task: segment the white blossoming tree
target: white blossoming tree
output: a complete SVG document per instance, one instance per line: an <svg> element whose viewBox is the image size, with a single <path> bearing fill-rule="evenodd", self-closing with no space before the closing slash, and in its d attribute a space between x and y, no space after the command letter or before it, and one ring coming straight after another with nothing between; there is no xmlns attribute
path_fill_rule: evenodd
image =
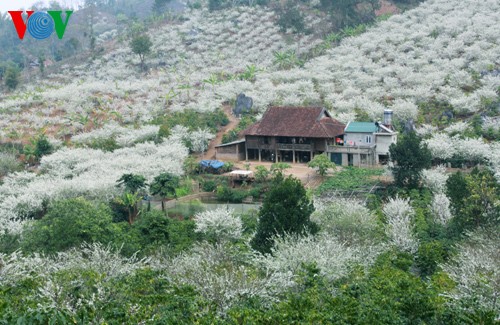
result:
<svg viewBox="0 0 500 325"><path fill-rule="evenodd" d="M433 196L431 206L431 210L434 217L437 222L446 225L451 218L453 217L450 210L450 201L448 197L443 193L438 193Z"/></svg>
<svg viewBox="0 0 500 325"><path fill-rule="evenodd" d="M279 274L267 273L265 277L260 277L256 268L240 262L242 260L249 260L250 256L242 255L235 246L230 246L223 243L218 243L214 245L204 243L195 247L191 251L175 258L166 264L162 264L157 267L166 271L171 279L179 283L194 286L204 297L217 305L219 312L223 312L243 298L259 297L265 301L275 301L276 294L285 290L294 284L289 279Z"/></svg>
<svg viewBox="0 0 500 325"><path fill-rule="evenodd" d="M311 216L311 220L320 226L321 231L336 236L342 242L350 244L373 244L379 241L381 233L376 216L358 200L341 198L340 197L324 202L315 201L315 206L318 206L316 210Z"/></svg>
<svg viewBox="0 0 500 325"><path fill-rule="evenodd" d="M434 193L441 193L445 190L446 184L446 180L448 179L448 175L446 173L446 169L443 165L439 165L434 169L429 169L422 171L422 179L425 185Z"/></svg>
<svg viewBox="0 0 500 325"><path fill-rule="evenodd" d="M299 237L295 236L278 237L272 250L272 255L267 255L255 254L254 262L267 273L278 274L292 282L296 280L305 265L315 264L320 269L320 273L329 280L332 281L348 274L352 265L357 264L366 266L370 265L382 250L381 246L374 245L361 248L344 244L335 237L325 233L314 236Z"/></svg>
<svg viewBox="0 0 500 325"><path fill-rule="evenodd" d="M397 197L393 198L390 198L383 208L383 212L387 218L386 233L393 245L404 251L415 253L418 248L418 241L413 232L413 226L412 221L414 215L414 211L410 204L410 200Z"/></svg>
<svg viewBox="0 0 500 325"><path fill-rule="evenodd" d="M195 231L203 234L211 241L217 242L229 240L237 240L241 238L242 234L242 222L240 218L235 215L234 211L227 208L219 208L215 210L207 211L196 214L194 220L196 224Z"/></svg>
<svg viewBox="0 0 500 325"><path fill-rule="evenodd" d="M491 230L481 229L469 235L469 239L464 243L458 246L458 253L449 263L442 265L443 269L456 284L456 287L448 292L447 296L451 298L455 304L470 311L476 311L480 310L494 312L497 320L500 319L500 260L498 256L500 249L500 242L497 230Z"/></svg>

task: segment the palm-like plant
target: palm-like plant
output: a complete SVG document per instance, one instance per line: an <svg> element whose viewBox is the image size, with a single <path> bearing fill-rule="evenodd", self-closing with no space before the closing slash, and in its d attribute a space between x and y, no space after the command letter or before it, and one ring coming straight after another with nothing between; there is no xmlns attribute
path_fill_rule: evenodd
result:
<svg viewBox="0 0 500 325"><path fill-rule="evenodd" d="M136 193L125 192L122 196L117 198L116 201L120 204L126 207L127 207L128 213L128 220L129 224L133 224L133 223L139 214L138 204L141 199L140 194Z"/></svg>
<svg viewBox="0 0 500 325"><path fill-rule="evenodd" d="M143 194L141 190L147 186L145 177L141 175L127 174L123 174L121 178L117 182L117 187L124 187L125 191L123 195L117 199L118 203L128 208L128 220L131 225L139 214L138 204L140 201Z"/></svg>
<svg viewBox="0 0 500 325"><path fill-rule="evenodd" d="M147 184L146 185L146 180L144 176L140 175L128 174L123 174L121 178L117 181L117 185L118 187L122 186L124 187L126 192L133 193L139 193L140 190L145 188Z"/></svg>
<svg viewBox="0 0 500 325"><path fill-rule="evenodd" d="M241 75L240 73L240 79L245 80L251 81L255 81L256 75L257 71L258 73L258 68L254 65L247 65L246 68L245 73L244 71Z"/></svg>
<svg viewBox="0 0 500 325"><path fill-rule="evenodd" d="M158 195L162 197L162 211L165 211L165 205L164 203L166 198L171 197L176 197L176 189L179 185L180 181L179 177L169 173L163 173L155 177L150 187L150 192L154 195Z"/></svg>
<svg viewBox="0 0 500 325"><path fill-rule="evenodd" d="M216 86L219 82L219 80L217 76L218 75L213 74L209 77L211 78L205 79L202 81L205 83L211 85L213 93L214 91L215 93L215 84Z"/></svg>
<svg viewBox="0 0 500 325"><path fill-rule="evenodd" d="M297 57L296 53L293 51L277 51L273 53L275 58L274 60L274 64L280 69L290 69L294 67L295 66L300 64L300 60Z"/></svg>

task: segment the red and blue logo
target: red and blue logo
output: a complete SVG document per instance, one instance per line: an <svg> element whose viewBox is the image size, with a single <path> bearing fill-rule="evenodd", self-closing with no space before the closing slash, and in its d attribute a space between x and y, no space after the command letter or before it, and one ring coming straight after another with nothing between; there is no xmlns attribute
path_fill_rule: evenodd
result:
<svg viewBox="0 0 500 325"><path fill-rule="evenodd" d="M25 21L23 18L23 11L9 11L10 14L18 35L20 39L24 39L27 30L32 37L39 40L42 40L50 37L55 30L59 39L62 39L69 21L70 16L72 15L73 11L65 11L65 21L63 21L62 15L62 11L52 11L42 12L26 11L27 17Z"/></svg>

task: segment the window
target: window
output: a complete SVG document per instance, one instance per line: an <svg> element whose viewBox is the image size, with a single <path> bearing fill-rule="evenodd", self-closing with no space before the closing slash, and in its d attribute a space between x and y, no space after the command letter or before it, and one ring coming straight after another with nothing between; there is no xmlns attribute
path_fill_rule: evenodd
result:
<svg viewBox="0 0 500 325"><path fill-rule="evenodd" d="M371 143L372 141L372 136L371 135L367 135L365 139L366 141L366 143Z"/></svg>

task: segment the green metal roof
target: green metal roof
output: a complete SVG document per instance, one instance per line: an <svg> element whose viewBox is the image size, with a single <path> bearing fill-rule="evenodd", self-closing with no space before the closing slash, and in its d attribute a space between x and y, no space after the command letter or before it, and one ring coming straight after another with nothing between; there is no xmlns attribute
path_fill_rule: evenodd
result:
<svg viewBox="0 0 500 325"><path fill-rule="evenodd" d="M374 122L349 122L345 129L345 133L373 133L378 131L378 127L376 126Z"/></svg>

